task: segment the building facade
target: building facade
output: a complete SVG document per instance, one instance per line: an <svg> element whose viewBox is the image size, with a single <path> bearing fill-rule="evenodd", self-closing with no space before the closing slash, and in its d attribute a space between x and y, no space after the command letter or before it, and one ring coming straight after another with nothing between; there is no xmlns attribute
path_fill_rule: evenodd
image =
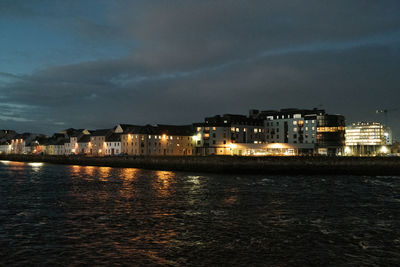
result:
<svg viewBox="0 0 400 267"><path fill-rule="evenodd" d="M386 127L380 123L374 122L357 122L359 123L354 123L350 126L346 127L346 142L345 155L352 156L372 156L390 154L390 145L392 145L392 134L390 128Z"/></svg>
<svg viewBox="0 0 400 267"><path fill-rule="evenodd" d="M299 154L328 155L343 155L345 136L344 138L345 128L345 120L343 115L331 115L320 109L314 109L310 110L302 109L281 109L279 112L274 110L266 111L250 110L250 117L264 120L265 134L265 141L268 143L273 143L290 144L296 146Z"/></svg>
<svg viewBox="0 0 400 267"><path fill-rule="evenodd" d="M191 125L178 126L174 125L159 125L155 126L147 125L145 126L138 126L130 128L128 130L121 134L121 150L123 154L129 155L174 156L188 156L193 155L194 149L194 145L193 130Z"/></svg>
<svg viewBox="0 0 400 267"><path fill-rule="evenodd" d="M235 146L235 144L260 144L265 143L263 120L247 117L242 115L225 114L221 116L219 115L212 117L205 118L204 123L195 123L194 127L196 131L194 137L196 144L196 155L233 155Z"/></svg>
<svg viewBox="0 0 400 267"><path fill-rule="evenodd" d="M105 155L108 156L112 156L121 154L121 133L114 133L106 137L105 144Z"/></svg>

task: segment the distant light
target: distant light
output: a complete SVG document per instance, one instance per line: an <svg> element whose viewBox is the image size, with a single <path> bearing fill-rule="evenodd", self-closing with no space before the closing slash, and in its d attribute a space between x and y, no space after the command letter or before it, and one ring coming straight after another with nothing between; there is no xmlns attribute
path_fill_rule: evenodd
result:
<svg viewBox="0 0 400 267"><path fill-rule="evenodd" d="M381 152L381 153L385 154L389 152L388 148L386 146L382 146L380 150Z"/></svg>
<svg viewBox="0 0 400 267"><path fill-rule="evenodd" d="M33 162L35 163L28 163L29 166L35 167L39 167L43 166L43 163L37 163Z"/></svg>
<svg viewBox="0 0 400 267"><path fill-rule="evenodd" d="M228 145L231 149L236 149L237 147L237 145L232 143Z"/></svg>

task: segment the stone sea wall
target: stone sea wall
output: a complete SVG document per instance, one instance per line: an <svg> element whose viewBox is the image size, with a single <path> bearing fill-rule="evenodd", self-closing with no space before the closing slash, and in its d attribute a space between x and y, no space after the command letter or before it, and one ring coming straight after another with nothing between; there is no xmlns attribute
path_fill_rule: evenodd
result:
<svg viewBox="0 0 400 267"><path fill-rule="evenodd" d="M341 175L400 175L400 157L247 157L225 156L211 156L203 157L197 156L175 157L143 157L139 156L99 157L67 156L49 156L27 155L0 155L0 160L4 160L30 162L44 162L56 164L120 167L125 167L140 168L158 170L184 171L238 174L255 174L312 175L324 174Z"/></svg>

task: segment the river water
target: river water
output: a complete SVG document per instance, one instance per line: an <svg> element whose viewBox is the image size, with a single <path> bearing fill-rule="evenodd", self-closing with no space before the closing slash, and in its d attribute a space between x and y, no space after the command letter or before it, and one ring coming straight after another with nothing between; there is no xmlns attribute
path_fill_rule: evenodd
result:
<svg viewBox="0 0 400 267"><path fill-rule="evenodd" d="M0 265L94 265L209 266L233 265L248 266L310 266L314 265L347 266L395 266L400 264L400 177L336 176L292 176L226 175L157 171L124 168L65 166L37 163L24 163L0 161Z"/></svg>

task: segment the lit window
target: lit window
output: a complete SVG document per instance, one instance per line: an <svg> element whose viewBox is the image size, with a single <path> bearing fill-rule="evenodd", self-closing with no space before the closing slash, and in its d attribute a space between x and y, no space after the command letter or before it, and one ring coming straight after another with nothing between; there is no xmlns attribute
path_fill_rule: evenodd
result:
<svg viewBox="0 0 400 267"><path fill-rule="evenodd" d="M231 127L231 131L234 132L235 131L235 127Z"/></svg>
<svg viewBox="0 0 400 267"><path fill-rule="evenodd" d="M202 128L201 127L197 127L197 132L200 132Z"/></svg>
<svg viewBox="0 0 400 267"><path fill-rule="evenodd" d="M212 130L215 131L216 131L216 127L212 127Z"/></svg>
<svg viewBox="0 0 400 267"><path fill-rule="evenodd" d="M258 131L258 129L256 127L254 130L254 133L257 133Z"/></svg>
<svg viewBox="0 0 400 267"><path fill-rule="evenodd" d="M239 132L239 128L236 128L236 132Z"/></svg>
<svg viewBox="0 0 400 267"><path fill-rule="evenodd" d="M297 121L293 121L293 125L297 125Z"/></svg>

